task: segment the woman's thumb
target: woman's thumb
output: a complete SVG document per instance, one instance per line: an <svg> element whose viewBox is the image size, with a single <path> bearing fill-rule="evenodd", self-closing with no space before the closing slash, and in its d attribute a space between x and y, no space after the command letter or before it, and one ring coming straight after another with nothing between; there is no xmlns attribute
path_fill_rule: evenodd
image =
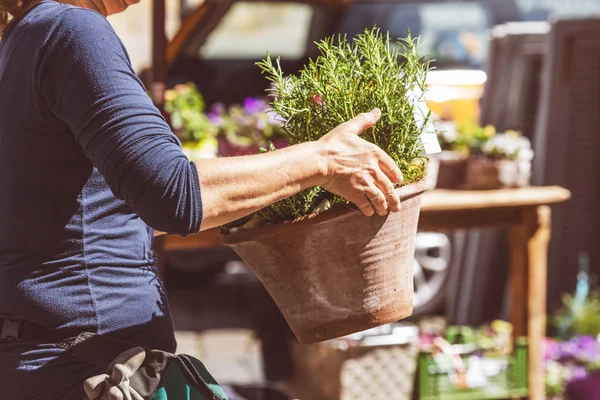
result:
<svg viewBox="0 0 600 400"><path fill-rule="evenodd" d="M380 119L381 115L381 110L378 108L374 108L371 112L367 113L363 113L359 114L348 122L353 133L360 135L360 134L374 125Z"/></svg>

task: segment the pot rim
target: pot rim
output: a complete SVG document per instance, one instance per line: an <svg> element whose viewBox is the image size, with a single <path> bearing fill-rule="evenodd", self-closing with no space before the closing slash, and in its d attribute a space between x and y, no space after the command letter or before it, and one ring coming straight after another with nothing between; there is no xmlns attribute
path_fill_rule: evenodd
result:
<svg viewBox="0 0 600 400"><path fill-rule="evenodd" d="M352 213L361 213L358 209L351 208L341 205L325 211L315 213L292 220L272 225L264 226L230 234L222 235L224 244L231 245L247 242L261 240L275 235L286 234L313 225L325 222ZM396 190L401 202L413 198L422 194L427 190L427 184L424 179L398 188Z"/></svg>

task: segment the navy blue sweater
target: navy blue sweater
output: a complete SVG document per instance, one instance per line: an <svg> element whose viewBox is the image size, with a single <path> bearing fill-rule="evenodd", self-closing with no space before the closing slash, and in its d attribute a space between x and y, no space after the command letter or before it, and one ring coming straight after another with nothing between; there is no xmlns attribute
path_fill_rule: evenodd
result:
<svg viewBox="0 0 600 400"><path fill-rule="evenodd" d="M199 180L195 165L187 160L177 139L152 103L132 68L125 49L106 19L98 13L45 0L5 31L0 43L0 313L26 319L47 328L58 329L70 334L85 330L111 335L147 346L169 350L174 350L172 326L162 286L157 276L155 255L151 248L154 229L185 235L200 230L202 212ZM81 380L90 372L52 345L23 343L0 345L0 384L5 398L28 399L38 394L45 399L63 398L49 394L50 389L63 393L74 390L73 398L81 398Z"/></svg>

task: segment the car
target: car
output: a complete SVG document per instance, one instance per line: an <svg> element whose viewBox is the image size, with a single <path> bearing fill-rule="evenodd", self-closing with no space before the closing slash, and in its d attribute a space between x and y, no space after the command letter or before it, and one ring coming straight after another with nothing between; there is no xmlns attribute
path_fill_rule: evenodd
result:
<svg viewBox="0 0 600 400"><path fill-rule="evenodd" d="M315 41L331 35L344 34L352 36L376 25L394 37L404 37L409 33L421 37L421 52L430 56L434 70L430 75L432 89L428 100L431 109L443 117L461 122L477 119L479 102L485 81L485 69L491 28L496 25L516 21L548 20L556 15L585 15L598 11L598 2L585 0L554 2L543 0L354 0L205 0L197 7L189 11L179 30L167 48L167 85L194 82L202 93L208 105L218 102L229 103L241 102L247 96L262 96L269 84L255 64L268 53L281 58L283 70L288 73L295 73L311 58L318 54Z"/></svg>

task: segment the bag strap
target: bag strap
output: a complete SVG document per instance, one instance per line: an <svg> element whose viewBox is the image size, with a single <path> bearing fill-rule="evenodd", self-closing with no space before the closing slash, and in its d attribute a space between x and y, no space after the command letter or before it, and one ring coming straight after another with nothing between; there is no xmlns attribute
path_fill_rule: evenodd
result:
<svg viewBox="0 0 600 400"><path fill-rule="evenodd" d="M38 341L50 343L55 343L60 342L66 339L65 333L60 331L48 330L41 327L28 321L4 315L0 315L0 343L5 342Z"/></svg>
<svg viewBox="0 0 600 400"><path fill-rule="evenodd" d="M227 396L225 393L205 367L199 360L187 355L177 355L177 361L183 373L187 378L201 394L212 400L227 400Z"/></svg>

